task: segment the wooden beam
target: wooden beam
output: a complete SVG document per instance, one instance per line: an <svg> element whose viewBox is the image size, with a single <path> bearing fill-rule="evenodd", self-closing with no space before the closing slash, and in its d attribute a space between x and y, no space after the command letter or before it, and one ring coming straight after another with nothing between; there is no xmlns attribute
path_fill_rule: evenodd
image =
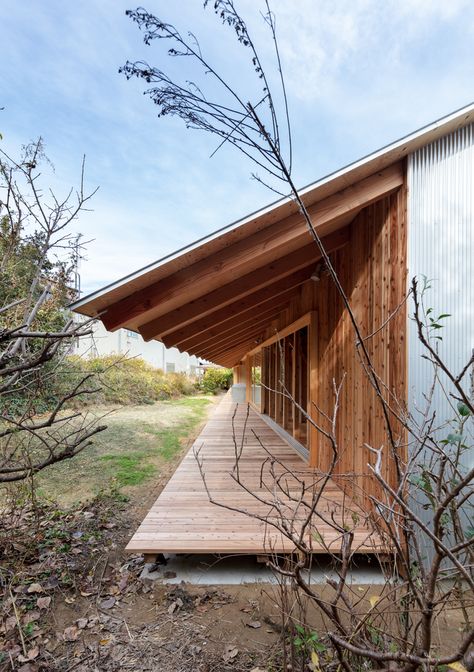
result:
<svg viewBox="0 0 474 672"><path fill-rule="evenodd" d="M229 281L238 279L242 275L269 263L285 254L295 250L310 242L311 238L300 216L293 215L244 239L215 254L210 256L158 281L110 306L101 318L107 329L112 331L120 327L128 321L154 309L161 304L177 298L182 299L181 303L191 300L218 287L224 276Z"/></svg>
<svg viewBox="0 0 474 672"><path fill-rule="evenodd" d="M198 343L213 339L254 320L270 313L280 311L292 301L298 291L298 287L293 287L288 291L261 302L242 312L223 321L216 325L192 335L188 338L184 337L182 341L176 341L176 347L186 352L188 347L191 347ZM193 322L188 328L192 328Z"/></svg>
<svg viewBox="0 0 474 672"><path fill-rule="evenodd" d="M264 334L269 322L265 322L243 331L237 335L231 335L219 342L209 347L196 348L202 358L210 359L214 356L228 350L234 346L234 344L238 344L243 341L249 341L255 345L255 342L259 336Z"/></svg>
<svg viewBox="0 0 474 672"><path fill-rule="evenodd" d="M253 339L252 342L255 343L255 341L260 334L264 333L268 323L264 322L253 326L250 328L242 330L240 333L228 335L227 337L208 346L204 346L196 348L196 352L199 352L201 357L208 359L213 355L219 354L227 350L235 344L240 342L244 339Z"/></svg>
<svg viewBox="0 0 474 672"><path fill-rule="evenodd" d="M305 245L311 239L301 216L297 214L286 218L228 247L132 294L111 305L101 318L107 329L114 330L144 314L149 313L163 304L162 314L166 312L174 303L174 307L193 300L217 288L221 284L223 275L233 281L242 275L280 258L283 253L296 250ZM348 223L362 208L399 188L403 182L401 164L395 164L354 184L310 207L310 214L320 235L325 235L336 227Z"/></svg>
<svg viewBox="0 0 474 672"><path fill-rule="evenodd" d="M240 360L252 349L255 344L256 336L255 334L248 335L228 344L221 349L217 349L205 357L211 361L218 361L212 358L220 358L227 357L229 355L233 355L238 352L241 352Z"/></svg>
<svg viewBox="0 0 474 672"><path fill-rule="evenodd" d="M316 263L320 258L320 253L314 243L310 243L304 247L278 259L274 262L242 277L238 280L224 285L210 293L201 297L174 311L170 314L155 319L140 326L139 331L143 338L147 341L159 336L168 347L168 343L175 343L165 337L166 333L180 326L184 326L195 320L246 297L260 289L267 288L259 297L260 301L270 298L273 294L270 286L280 279L295 275L293 279L294 285L301 284L307 279L310 265ZM326 237L324 243L328 253L345 245L349 238L347 229L341 229ZM284 291L291 287L282 282L279 290ZM295 272L301 269L305 269L298 276ZM247 304L242 309L249 308Z"/></svg>
<svg viewBox="0 0 474 672"><path fill-rule="evenodd" d="M294 289L281 296L261 304L258 307L258 311L254 307L248 311L221 323L216 327L200 333L196 336L182 341L175 344L179 349L186 352L197 347L217 340L224 337L232 332L236 333L258 322L262 322L271 318L280 312L283 308L289 304L290 296L294 296Z"/></svg>
<svg viewBox="0 0 474 672"><path fill-rule="evenodd" d="M308 264L296 271L278 278L272 278L273 282L255 288L254 281L254 291L239 297L241 289L236 284L231 288L232 292L238 292L236 301L235 293L225 293L235 298L222 305L220 295L207 296L206 306L209 310L202 306L206 313L196 314L197 310L190 306L184 307L165 315L155 322L160 325L160 336L163 342L173 344L181 343L185 339L200 334L229 320L233 319L243 314L247 311L252 311L265 302L277 300L281 294L293 291L307 280L316 262L313 260ZM175 325L173 330L167 329L171 324ZM216 298L215 305L212 298Z"/></svg>
<svg viewBox="0 0 474 672"><path fill-rule="evenodd" d="M218 364L225 367L230 367L239 362L243 359L250 346L247 344L242 344L233 350L225 353L221 355L213 361Z"/></svg>

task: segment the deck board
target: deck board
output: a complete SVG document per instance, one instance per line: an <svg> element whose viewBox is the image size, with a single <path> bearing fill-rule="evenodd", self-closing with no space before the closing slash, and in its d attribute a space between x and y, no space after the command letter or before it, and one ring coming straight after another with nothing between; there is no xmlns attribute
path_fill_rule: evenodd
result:
<svg viewBox="0 0 474 672"><path fill-rule="evenodd" d="M279 520L271 506L275 501L275 476L270 471L270 455L277 459L272 465L276 475L284 477L290 497L278 491L278 500L286 516L293 516L297 530L305 516L302 507L296 507L291 497L299 498L300 483L288 474L294 473L300 481L304 480L308 490L306 497L308 502L321 481L321 474L307 465L300 456L282 437L272 430L254 410L250 409L239 468L240 478L244 488L231 477L236 463L232 432L232 419L236 406L226 394L128 544L126 551L149 553L233 553L250 554L287 553L294 550L294 545L269 522ZM337 484L330 480L318 505L318 512L327 520L330 516L354 531L354 550L365 553L377 553L387 551L381 540L366 521L366 516L356 504L349 502ZM315 553L325 553L328 546L334 553L340 549L341 535L326 522L315 516L304 537ZM239 443L243 431L247 410L246 404L240 404L237 409L234 425ZM196 458L196 450L202 462L202 469L211 498L224 507L210 502ZM265 517L269 523L258 520L251 515ZM230 510L224 506L238 508L246 512Z"/></svg>

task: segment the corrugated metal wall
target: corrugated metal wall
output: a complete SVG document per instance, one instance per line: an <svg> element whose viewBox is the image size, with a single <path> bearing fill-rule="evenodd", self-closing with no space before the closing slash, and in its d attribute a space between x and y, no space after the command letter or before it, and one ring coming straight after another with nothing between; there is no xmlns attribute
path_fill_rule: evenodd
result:
<svg viewBox="0 0 474 672"><path fill-rule="evenodd" d="M408 157L408 255L409 283L414 275L424 275L431 280L431 288L425 296L425 306L433 308L435 315L449 312L452 316L443 321L447 326L438 332L443 338L439 343L440 352L452 370L459 371L469 358L474 345L474 126L472 124L423 148ZM423 350L417 338L415 324L409 320L409 409L415 418L420 415L418 410L427 406L422 394L428 393L432 380L432 366L422 358ZM439 425L454 416L450 403L438 388L433 401ZM467 458L468 463L474 463L474 451ZM409 314L413 314L413 305L410 301Z"/></svg>

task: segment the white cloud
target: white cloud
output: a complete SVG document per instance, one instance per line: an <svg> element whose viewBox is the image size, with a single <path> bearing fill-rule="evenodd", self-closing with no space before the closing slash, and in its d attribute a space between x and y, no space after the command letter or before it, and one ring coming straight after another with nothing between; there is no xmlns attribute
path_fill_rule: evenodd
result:
<svg viewBox="0 0 474 672"><path fill-rule="evenodd" d="M474 25L474 6L470 0L455 0L448 2L441 0L344 0L331 1L300 0L296 3L285 0L273 0L271 5L277 19L277 30L287 81L292 95L304 101L320 101L329 96L341 78L345 82L347 78L363 70L382 71L387 77L397 64L410 61L412 48L416 49L417 43L426 39L434 29L457 20L467 38ZM244 5L250 16L256 4L245 0ZM255 27L261 39L264 28L255 21Z"/></svg>
<svg viewBox="0 0 474 672"><path fill-rule="evenodd" d="M57 170L56 185L65 188L77 183L81 154L87 153L87 179L90 186L102 185L92 205L94 212L83 217L79 224L86 238L95 238L82 269L83 282L89 289L114 280L275 199L274 195L248 179L252 167L228 146L208 160L215 143L205 135L186 130L176 119L156 120L156 109L142 94L140 82L127 82L116 71L125 60L143 58L177 70L188 65L184 59L163 62L156 47L146 48L136 27L123 15L129 0L82 0L76 3L5 0L0 5L3 44L0 78L2 89L0 127L6 147L16 149L21 143L42 134ZM466 0L303 0L271 0L278 22L280 43L289 90L295 142L295 180L304 184L472 100L474 5ZM196 31L206 54L247 93L255 91L255 82L248 79L247 52L235 43L231 30L220 25L211 8L205 12L197 0L181 0L176 4L164 3L164 18ZM266 31L258 11L264 2L242 0L237 4L250 18L267 64L271 63ZM156 9L156 1L150 1L150 10Z"/></svg>

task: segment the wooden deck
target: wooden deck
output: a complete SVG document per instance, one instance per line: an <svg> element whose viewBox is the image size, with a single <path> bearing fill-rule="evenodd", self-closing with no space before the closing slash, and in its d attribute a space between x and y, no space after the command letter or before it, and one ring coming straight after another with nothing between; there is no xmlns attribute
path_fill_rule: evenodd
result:
<svg viewBox="0 0 474 672"><path fill-rule="evenodd" d="M303 507L292 501L293 496L298 500L302 485L286 472L292 472L309 487L305 500L310 501L322 476L307 466L293 448L274 432L256 412L250 409L239 469L241 485L234 478L235 453L232 431L232 418L236 405L231 402L230 395L225 396L126 547L128 552L159 553L179 553L252 554L287 553L294 550L294 545L268 522L278 520L274 504L282 508L288 520L292 516L296 530L305 516ZM327 522L331 516L341 525L354 530L353 550L363 553L378 553L386 551L380 539L365 522L366 516L361 509L346 499L341 489L332 480L326 487L311 525L305 532L305 539L312 547L313 553L337 552L341 544L341 534ZM240 444L248 406L240 404L235 419L236 436ZM281 483L288 489L289 497L275 486L275 476L282 476ZM204 476L210 496L219 504L211 503L203 481ZM195 454L197 450L202 461L202 474ZM230 507L245 510L250 515L225 508ZM266 522L256 519L254 515L268 518ZM276 458L272 468L269 453ZM265 447L260 446L255 433Z"/></svg>

